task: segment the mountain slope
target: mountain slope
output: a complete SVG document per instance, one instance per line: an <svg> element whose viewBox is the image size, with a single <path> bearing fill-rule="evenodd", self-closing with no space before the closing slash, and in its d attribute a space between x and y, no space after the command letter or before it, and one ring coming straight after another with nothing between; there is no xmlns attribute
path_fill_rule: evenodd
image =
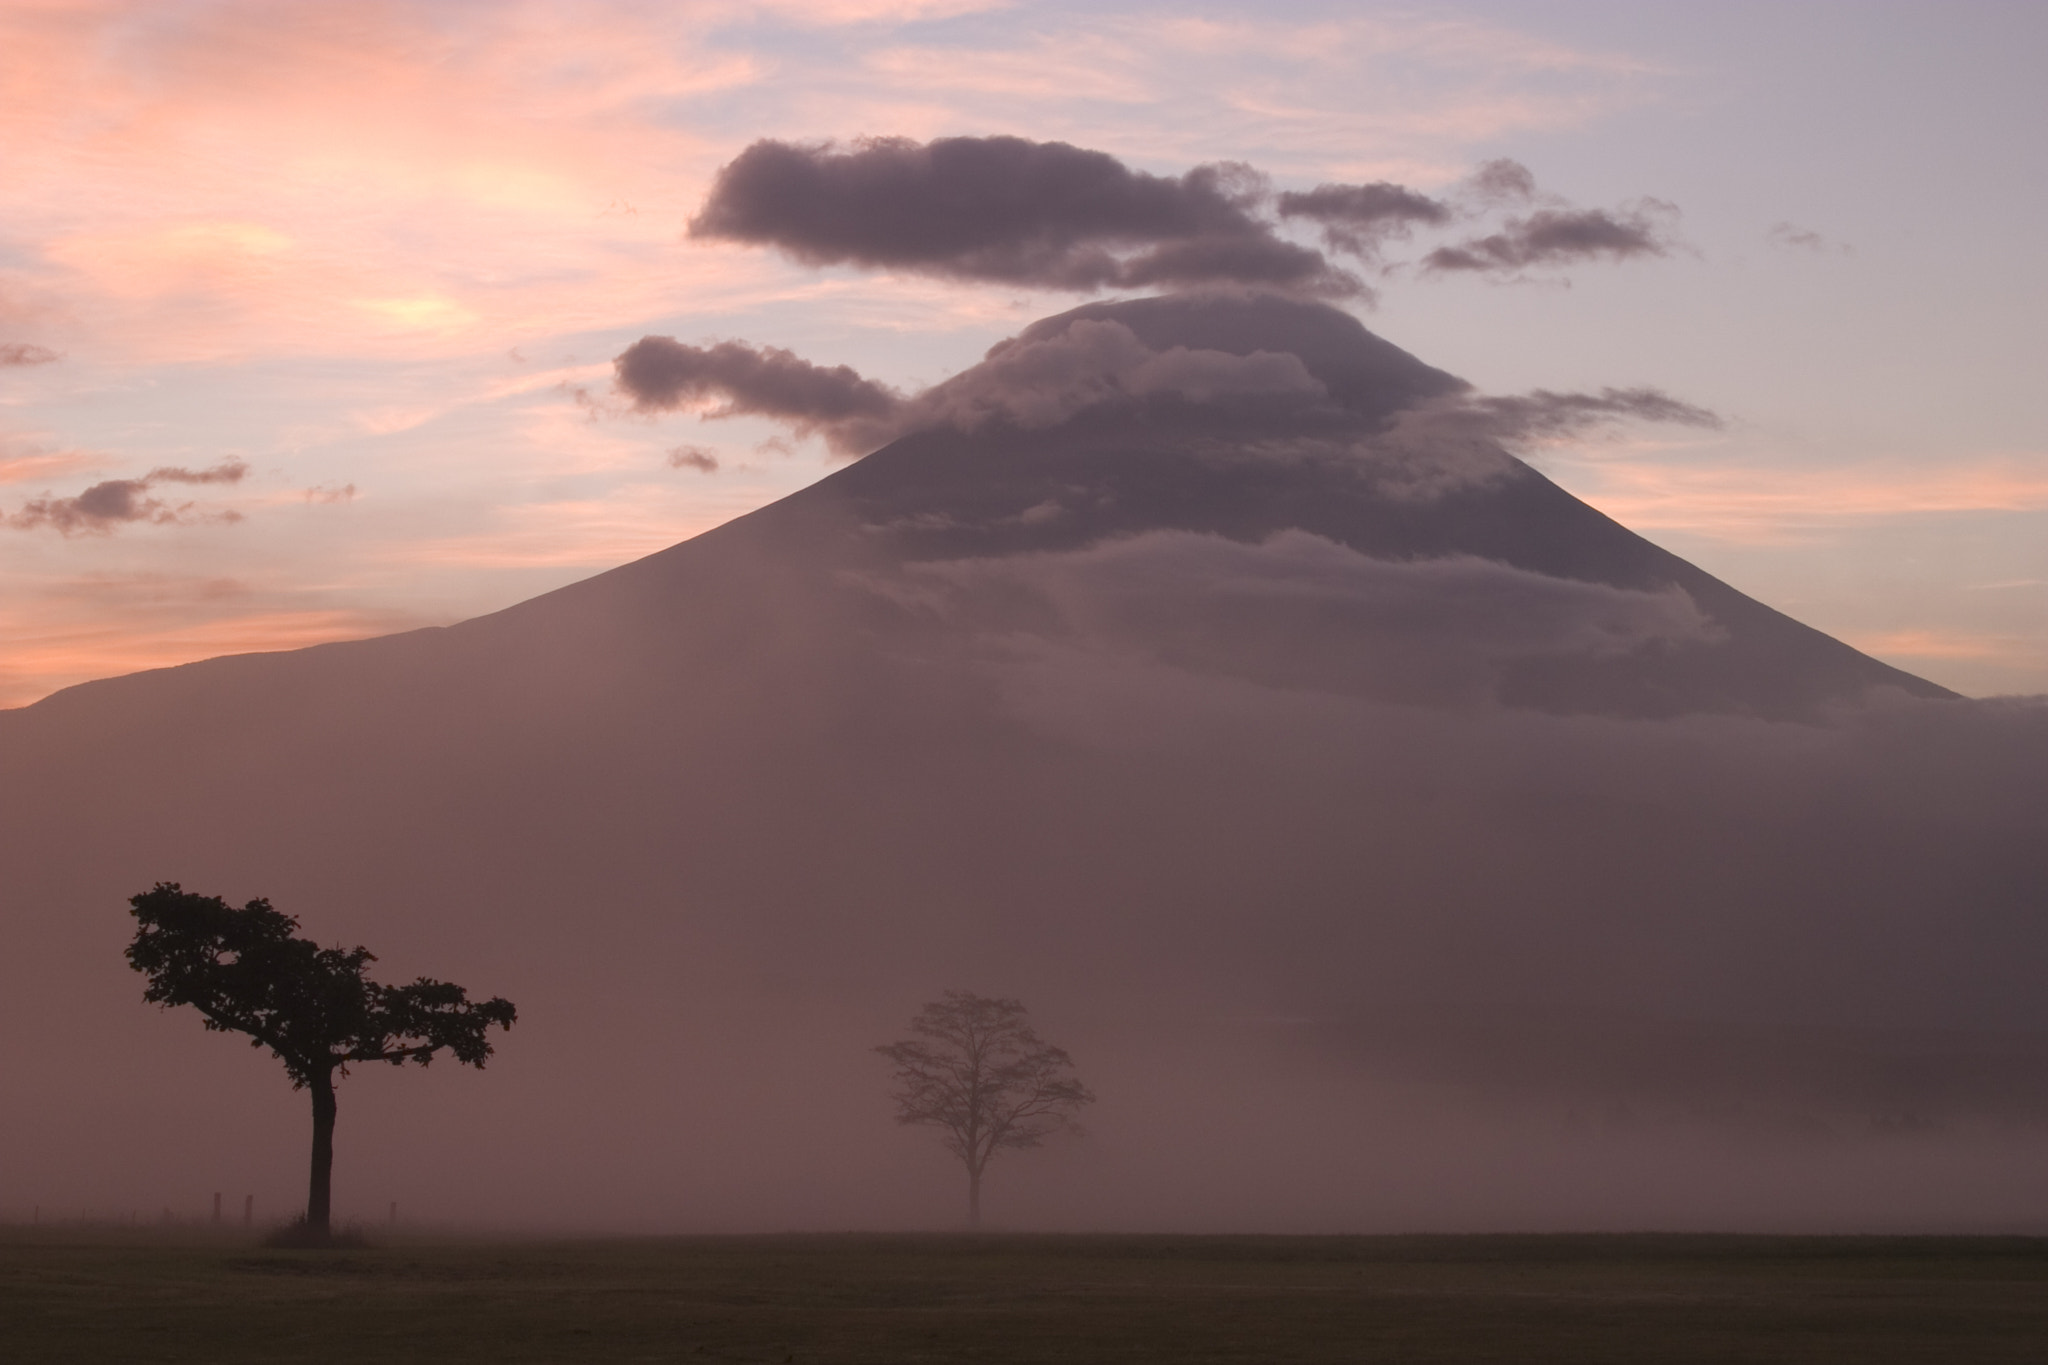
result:
<svg viewBox="0 0 2048 1365"><path fill-rule="evenodd" d="M155 1122L217 1132L191 1087L248 1108L246 1162L299 1120L266 1063L138 1006L121 958L124 898L160 879L297 911L321 939L369 943L397 978L424 971L519 1001L523 1021L486 1078L415 1085L351 1082L386 1130L344 1128L343 1178L476 1214L509 1182L526 1217L768 1226L923 1219L925 1166L897 1147L863 1049L946 986L1025 995L1105 1098L1095 1155L1035 1190L1044 1220L1133 1226L1438 1224L1515 1206L1536 1224L1655 1223L1740 1207L1768 1220L1820 1215L1784 1189L1844 1158L1825 1143L1751 1167L1729 1154L1783 1130L1865 1133L1910 1113L1954 1141L1869 1156L1870 1207L1959 1215L2048 1206L2024 1142L1988 1156L1971 1123L2034 1124L2048 1108L2039 972L2048 966L2048 723L2038 708L1963 703L1753 602L1583 505L1482 439L1414 417L1458 410L1463 388L1328 309L1269 298L1214 296L1092 306L1037 325L928 398L923 428L790 498L634 564L457 627L93 682L0 717L0 906L16 945L0 969L0 1056L34 1119L0 1156L54 1186L81 1190L118 1165L137 1199L205 1156L138 1152L110 1137ZM1654 1124L1575 1146L1553 1124L1620 1104ZM1914 1203L1898 1162L2004 1175ZM1291 1145L1302 1132L1370 1133L1378 1158ZM1481 1130L1528 1139L1513 1160L1458 1145ZM1525 1182L1475 1207L1464 1192L1510 1168ZM1421 1182L1408 1202L1389 1193L1387 1169Z"/></svg>

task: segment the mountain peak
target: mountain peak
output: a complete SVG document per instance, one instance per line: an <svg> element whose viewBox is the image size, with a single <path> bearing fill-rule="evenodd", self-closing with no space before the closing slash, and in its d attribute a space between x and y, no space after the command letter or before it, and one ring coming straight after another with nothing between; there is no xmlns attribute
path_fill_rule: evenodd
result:
<svg viewBox="0 0 2048 1365"><path fill-rule="evenodd" d="M1220 291L1089 304L1037 322L990 350L986 360L910 401L920 411L911 433L777 505L648 562L646 572L679 592L704 562L750 544L757 559L878 583L912 573L924 602L947 573L984 591L1006 573L1012 600L1061 583L1063 609L1044 601L1032 619L1057 634L1079 616L1109 612L1135 640L1174 636L1182 656L1312 689L1442 705L1488 702L1560 712L1649 717L1708 711L1805 720L1874 692L1952 695L1783 616L1605 517L1509 454L1490 434L1492 413L1464 382L1413 357L1330 305L1256 291ZM1263 628L1228 600L1242 578L1295 633ZM995 627L954 602L950 621L969 634ZM1416 662L1433 649L1449 651L1448 671ZM1541 400L1558 409L1574 396L1536 395Z"/></svg>
<svg viewBox="0 0 2048 1365"><path fill-rule="evenodd" d="M1128 329L1140 344L1158 353L1179 349L1246 357L1256 354L1293 355L1337 403L1363 417L1384 419L1429 399L1467 390L1468 384L1432 367L1368 330L1352 315L1328 303L1254 290L1212 290L1092 303L1037 321L991 351L991 360L1013 347L1046 343L1070 333L1078 323L1111 323Z"/></svg>

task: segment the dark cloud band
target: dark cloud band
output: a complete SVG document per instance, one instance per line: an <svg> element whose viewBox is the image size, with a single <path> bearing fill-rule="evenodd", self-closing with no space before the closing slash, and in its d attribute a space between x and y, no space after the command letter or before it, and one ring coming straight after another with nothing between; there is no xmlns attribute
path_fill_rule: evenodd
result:
<svg viewBox="0 0 2048 1365"><path fill-rule="evenodd" d="M238 459L230 459L208 469L194 470L179 466L165 466L154 469L146 477L145 483L216 484L239 483L249 473L249 465Z"/></svg>
<svg viewBox="0 0 2048 1365"><path fill-rule="evenodd" d="M786 349L727 341L704 347L688 345L669 337L645 336L614 359L618 387L641 412L660 412L704 401L721 402L707 417L760 416L791 423L802 433L821 432L835 449L862 454L885 437L886 424L902 402L900 395L844 366L823 367L804 360Z"/></svg>
<svg viewBox="0 0 2048 1365"><path fill-rule="evenodd" d="M757 141L720 172L707 203L688 226L691 237L777 247L806 264L911 270L959 279L1072 290L1227 282L1273 286L1330 296L1358 296L1364 286L1312 249L1282 240L1257 210L1267 195L1264 178L1241 164L1204 165L1174 179L1133 170L1111 155L1070 145L1007 137L948 137L923 144L900 138L863 140L850 149Z"/></svg>
<svg viewBox="0 0 2048 1365"><path fill-rule="evenodd" d="M655 413L703 403L706 418L758 415L822 437L835 453L859 456L909 432L941 428L974 431L993 424L1019 430L1055 428L1085 412L1173 420L1197 411L1201 422L1257 418L1273 434L1288 433L1371 453L1394 481L1419 492L1490 479L1514 465L1500 448L1526 442L1567 439L1623 420L1718 427L1717 415L1648 387L1482 397L1451 376L1427 370L1364 331L1353 318L1327 304L1267 294L1211 294L1086 307L1040 323L990 349L981 363L923 391L905 396L844 366L818 366L785 350L730 340L696 347L668 337L646 336L616 358L617 388L637 411ZM1353 352L1372 355L1380 366L1353 373L1332 361L1333 334ZM714 472L711 453L684 445L669 456L672 466Z"/></svg>
<svg viewBox="0 0 2048 1365"><path fill-rule="evenodd" d="M1207 163L1175 178L1134 170L1110 154L1062 143L1000 136L935 139L871 138L842 147L758 140L722 169L704 206L688 226L690 237L773 247L808 265L904 270L961 280L1068 290L1246 285L1330 298L1371 299L1367 284L1314 249L1280 236L1280 226L1297 219L1319 226L1325 247L1382 268L1385 247L1420 230L1445 230L1521 207L1526 212L1422 256L1424 274L1516 276L1532 270L1668 255L1677 245L1675 206L1649 197L1615 209L1579 208L1539 191L1529 168L1507 158L1488 162L1441 199L1392 182L1334 183L1272 196L1266 176L1241 163Z"/></svg>
<svg viewBox="0 0 2048 1365"><path fill-rule="evenodd" d="M1326 242L1333 248L1366 257L1376 256L1386 241L1405 236L1417 226L1440 227L1452 221L1454 214L1450 205L1399 185L1384 181L1358 185L1324 183L1311 191L1281 193L1276 207L1282 218L1306 218L1321 224Z"/></svg>
<svg viewBox="0 0 2048 1365"><path fill-rule="evenodd" d="M1423 258L1424 269L1434 272L1513 275L1532 268L1552 267L1596 260L1616 261L1669 255L1676 242L1669 225L1677 210L1663 201L1645 200L1627 209L1545 209L1508 221L1501 231L1438 248Z"/></svg>

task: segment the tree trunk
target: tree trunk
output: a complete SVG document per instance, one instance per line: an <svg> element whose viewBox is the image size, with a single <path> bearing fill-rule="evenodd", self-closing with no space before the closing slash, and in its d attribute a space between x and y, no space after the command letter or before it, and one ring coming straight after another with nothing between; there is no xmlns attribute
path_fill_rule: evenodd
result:
<svg viewBox="0 0 2048 1365"><path fill-rule="evenodd" d="M313 1117L313 1137L308 1201L305 1221L308 1232L319 1238L325 1238L330 1230L332 1143L337 1107L332 1070L316 1072L308 1088L312 1091Z"/></svg>
<svg viewBox="0 0 2048 1365"><path fill-rule="evenodd" d="M978 1230L980 1226L980 1194L981 1170L970 1166L969 1171L969 1211L968 1220L970 1230Z"/></svg>

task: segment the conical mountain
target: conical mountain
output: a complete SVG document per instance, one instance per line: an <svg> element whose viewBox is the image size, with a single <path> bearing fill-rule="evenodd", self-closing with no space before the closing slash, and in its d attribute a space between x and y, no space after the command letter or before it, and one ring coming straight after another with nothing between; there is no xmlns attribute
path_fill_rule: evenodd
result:
<svg viewBox="0 0 2048 1365"><path fill-rule="evenodd" d="M1337 1204L1427 1223L1455 1203L1472 1170L1385 1136L1435 1173L1405 1205L1328 1152L1283 1161L1281 1130L1334 1131L1435 1084L1580 1110L1625 1090L1636 1113L1793 1115L1822 1125L1922 1112L2031 1121L2043 1105L2040 905L2048 882L2048 730L2038 709L1967 704L1758 604L1581 503L1496 447L1464 387L1326 307L1260 295L1195 295L1091 306L1039 323L905 408L899 439L798 494L646 559L461 626L93 682L0 717L0 909L20 935L1 990L6 1056L49 1121L20 1139L14 1167L84 1181L82 1111L145 1113L220 1044L139 1010L119 959L124 899L160 879L301 912L312 930L519 1001L526 1023L426 1145L463 1171L440 1194L473 1211L505 1180L536 1193L520 1213L619 1221L691 1207L734 1225L887 1220L917 1176L896 1159L861 1051L943 987L1024 995L1128 1107L1096 1124L1119 1158L1040 1192L1047 1219L1278 1225ZM1669 1190L1628 1203L1601 1159L1528 1218L1568 1223L1593 1204L1651 1220L1705 1205ZM87 1019L54 1067L29 1042L55 1017ZM1188 1127L1218 1134L1177 1168L1141 1162ZM398 1180L406 1155L364 1133L364 1169ZM1175 1205L1176 1181L1269 1194ZM870 1199L845 1152L894 1172ZM820 1113L845 1114L861 1135L834 1144ZM1713 1194L1782 1213L1780 1196Z"/></svg>
<svg viewBox="0 0 2048 1365"><path fill-rule="evenodd" d="M1885 688L1922 698L1952 695L1783 616L1613 522L1492 445L1483 432L1402 428L1402 417L1459 395L1466 386L1371 334L1345 312L1278 296L1215 294L1093 304L1038 323L924 400L926 425L805 490L687 543L476 622L367 644L193 666L206 677L342 668L347 653L451 660L491 639L494 648L559 656L554 630L612 632L608 646L639 660L757 609L767 630L780 613L750 595L798 592L818 607L887 634L875 608L891 596L877 577L916 565L1028 561L1164 534L1208 537L1256 548L1292 532L1388 567L1379 605L1305 624L1351 637L1358 651L1412 652L1438 584L1399 568L1470 559L1515 571L1488 585L1508 594L1543 581L1619 592L1580 594L1591 620L1565 614L1492 650L1486 700L1553 711L1642 716L1711 712L1803 719ZM40 710L65 711L116 688L126 694L197 685L156 672L51 698ZM1337 670L1314 680L1337 691L1374 690L1373 668L1353 678ZM1280 553L1264 569L1284 583L1315 571ZM1417 687L1400 699L1422 703L1474 700ZM874 601L822 603L851 584ZM1177 605L1200 618L1202 593L1191 587Z"/></svg>

